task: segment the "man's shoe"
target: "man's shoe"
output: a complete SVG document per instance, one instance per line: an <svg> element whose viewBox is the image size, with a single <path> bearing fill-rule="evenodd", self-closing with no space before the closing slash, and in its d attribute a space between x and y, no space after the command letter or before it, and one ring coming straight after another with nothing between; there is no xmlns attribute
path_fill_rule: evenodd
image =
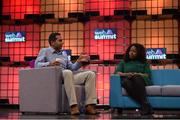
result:
<svg viewBox="0 0 180 120"><path fill-rule="evenodd" d="M71 115L79 115L80 113L77 105L72 105L70 111Z"/></svg>
<svg viewBox="0 0 180 120"><path fill-rule="evenodd" d="M87 105L86 108L86 114L93 115L100 114L96 111L95 106L96 105Z"/></svg>

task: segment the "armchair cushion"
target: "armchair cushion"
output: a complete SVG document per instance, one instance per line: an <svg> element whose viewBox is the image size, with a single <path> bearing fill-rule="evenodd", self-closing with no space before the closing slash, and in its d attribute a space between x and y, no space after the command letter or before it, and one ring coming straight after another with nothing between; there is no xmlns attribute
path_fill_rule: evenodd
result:
<svg viewBox="0 0 180 120"><path fill-rule="evenodd" d="M180 85L164 85L166 86L162 86L162 95L165 96L180 96Z"/></svg>
<svg viewBox="0 0 180 120"><path fill-rule="evenodd" d="M152 96L150 95L157 96L161 96L162 95L161 92L161 86L160 86L154 85L156 86L146 86L146 89L147 95ZM123 96L127 96L128 95L125 89L123 87L122 90L122 94Z"/></svg>
<svg viewBox="0 0 180 120"><path fill-rule="evenodd" d="M152 96L161 96L162 95L161 90L161 86L157 85L152 85L154 86L146 86L146 89L147 95Z"/></svg>

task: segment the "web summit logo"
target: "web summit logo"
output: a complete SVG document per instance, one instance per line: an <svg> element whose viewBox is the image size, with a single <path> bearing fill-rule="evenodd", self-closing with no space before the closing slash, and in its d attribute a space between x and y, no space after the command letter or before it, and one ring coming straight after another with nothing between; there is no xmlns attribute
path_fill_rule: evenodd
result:
<svg viewBox="0 0 180 120"><path fill-rule="evenodd" d="M5 42L24 42L25 40L25 33L23 32L6 32L5 35Z"/></svg>
<svg viewBox="0 0 180 120"><path fill-rule="evenodd" d="M166 49L164 48L147 48L146 53L146 58L149 59L166 59Z"/></svg>
<svg viewBox="0 0 180 120"><path fill-rule="evenodd" d="M94 38L96 40L110 39L117 39L116 29L95 29Z"/></svg>

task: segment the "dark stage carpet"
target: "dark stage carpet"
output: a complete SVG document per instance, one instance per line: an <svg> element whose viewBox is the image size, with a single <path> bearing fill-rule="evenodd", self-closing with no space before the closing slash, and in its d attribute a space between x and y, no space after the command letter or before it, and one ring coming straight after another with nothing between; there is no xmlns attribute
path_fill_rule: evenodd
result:
<svg viewBox="0 0 180 120"><path fill-rule="evenodd" d="M29 113L21 114L23 113L19 112L19 109L15 108L0 108L0 119L100 119L98 120L103 119L176 119L180 118L180 110L154 110L154 114L152 115L142 116L140 115L138 110L123 110L123 112L121 114L116 111L118 110L113 111L110 109L99 109L97 110L101 113L97 115L87 115L82 113L81 115L77 116L73 116L66 113L56 114L48 114L40 113L42 114L36 113Z"/></svg>

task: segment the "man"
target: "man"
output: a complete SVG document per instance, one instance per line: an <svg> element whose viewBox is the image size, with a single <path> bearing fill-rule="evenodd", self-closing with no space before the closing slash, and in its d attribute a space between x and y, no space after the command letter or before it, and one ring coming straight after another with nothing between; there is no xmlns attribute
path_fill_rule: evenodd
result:
<svg viewBox="0 0 180 120"><path fill-rule="evenodd" d="M60 33L51 33L48 40L50 47L41 49L37 58L35 62L35 67L42 67L55 66L59 66L61 67L64 80L64 82L65 90L67 95L70 107L71 108L70 111L72 115L76 115L80 114L79 109L77 105L77 103L75 89L74 85L79 84L85 84L85 89L86 99L85 103L86 107L86 113L89 114L97 114L97 112L95 108L96 103L97 105L97 100L95 82L96 76L94 72L90 71L78 72L75 73L74 71L76 71L81 67L83 62L87 62L89 57L87 55L83 54L82 53L74 64L69 60L67 55L63 54L62 53L62 47L64 43L64 41L63 41Z"/></svg>

